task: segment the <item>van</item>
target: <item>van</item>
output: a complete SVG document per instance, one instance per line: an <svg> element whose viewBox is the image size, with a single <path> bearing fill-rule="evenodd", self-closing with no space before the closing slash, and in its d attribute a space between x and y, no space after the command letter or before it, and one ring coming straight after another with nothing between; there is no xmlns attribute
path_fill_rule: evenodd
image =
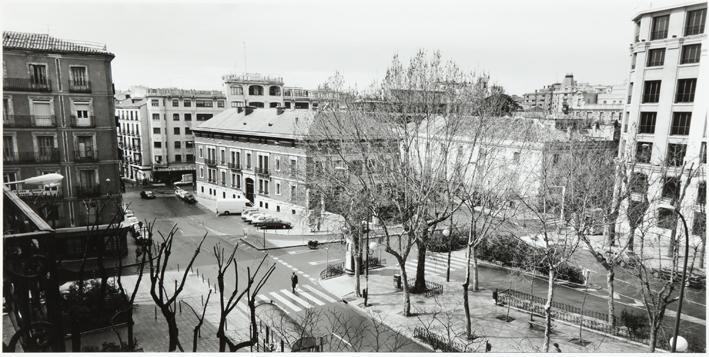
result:
<svg viewBox="0 0 709 357"><path fill-rule="evenodd" d="M220 213L228 215L231 214L241 214L245 210L253 206L251 202L247 200L231 199L233 200L217 200L216 205L216 214L219 215Z"/></svg>

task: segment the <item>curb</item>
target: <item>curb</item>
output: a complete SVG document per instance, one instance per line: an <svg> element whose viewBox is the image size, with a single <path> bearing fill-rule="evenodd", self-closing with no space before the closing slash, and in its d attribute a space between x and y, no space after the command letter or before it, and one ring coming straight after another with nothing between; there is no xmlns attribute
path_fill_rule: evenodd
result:
<svg viewBox="0 0 709 357"><path fill-rule="evenodd" d="M518 269L513 267L509 267L493 263L488 261L482 260L478 260L478 265L486 265L486 266L499 268L510 271L519 272L526 275L530 275L536 277L534 278L546 279L549 277L536 273L531 273L527 271ZM586 289L586 286L581 284L571 282L566 280L556 279L555 281L557 285L559 285L570 288L575 289ZM588 287L589 291L598 291L601 289L590 287Z"/></svg>
<svg viewBox="0 0 709 357"><path fill-rule="evenodd" d="M318 279L318 284L324 289L334 295L338 296L341 302L347 301L347 305L355 309L368 316L372 316L374 318L364 307L360 307L357 303L353 303L361 299L354 296L354 291L349 292L343 295L335 294L331 291L323 286L322 283L323 279ZM412 335L405 334L401 334L408 338L415 343L424 348L432 352L436 351L430 346L420 341ZM383 320L378 320L382 323L394 331L392 327ZM347 300L347 295L353 295L354 300ZM404 328L404 331L408 332L408 328Z"/></svg>
<svg viewBox="0 0 709 357"><path fill-rule="evenodd" d="M282 249L290 248L303 247L308 247L307 243L303 244L298 244L285 246L273 247L269 247L265 248L262 246L257 246L251 243L243 238L239 238L240 241L256 250L261 251L266 251ZM338 241L333 241L321 242L318 244L325 244L340 243L339 239Z"/></svg>

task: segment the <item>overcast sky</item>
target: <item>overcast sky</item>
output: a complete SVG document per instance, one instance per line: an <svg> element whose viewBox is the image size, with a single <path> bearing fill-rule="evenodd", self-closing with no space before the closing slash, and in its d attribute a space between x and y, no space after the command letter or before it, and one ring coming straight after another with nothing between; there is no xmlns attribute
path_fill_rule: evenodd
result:
<svg viewBox="0 0 709 357"><path fill-rule="evenodd" d="M419 49L440 50L444 57L452 59L465 69L478 72L485 71L509 93L520 94L559 80L568 72L581 82L616 84L626 81L628 65L628 46L633 37L632 16L650 6L650 0L621 0L384 1L273 1L152 1L105 1L79 2L2 1L2 25L4 30L45 33L64 38L105 43L116 56L113 62L113 78L117 88L123 89L135 84L157 87L173 87L204 89L221 89L221 76L226 73L256 72L283 76L286 85L314 88L337 70L342 72L347 82L365 89L372 81L381 79L393 55L397 53L405 60ZM652 6L667 4L671 0L654 0Z"/></svg>

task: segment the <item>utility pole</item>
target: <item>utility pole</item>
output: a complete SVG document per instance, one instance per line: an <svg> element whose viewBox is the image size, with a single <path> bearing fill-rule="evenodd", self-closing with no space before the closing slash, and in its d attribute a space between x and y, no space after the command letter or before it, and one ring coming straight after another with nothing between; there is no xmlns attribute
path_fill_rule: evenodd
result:
<svg viewBox="0 0 709 357"><path fill-rule="evenodd" d="M365 268L365 285L364 302L364 306L367 307L369 289L368 288L368 283L369 261L369 217L366 223L366 225L367 232L366 233L366 244L365 248L366 252L365 257L366 257Z"/></svg>

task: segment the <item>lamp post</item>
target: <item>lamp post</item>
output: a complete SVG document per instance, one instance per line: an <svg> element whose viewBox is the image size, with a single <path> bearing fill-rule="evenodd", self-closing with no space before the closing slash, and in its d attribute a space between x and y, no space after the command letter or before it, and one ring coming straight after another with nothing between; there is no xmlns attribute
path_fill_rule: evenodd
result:
<svg viewBox="0 0 709 357"><path fill-rule="evenodd" d="M683 262L683 266L682 281L680 287L680 293L679 298L676 318L673 337L671 341L671 352L676 352L677 346L678 336L678 332L680 324L681 314L683 302L685 284L687 280L686 274L687 272L688 257L689 251L689 237L687 224L685 219L679 211L679 207L674 210L678 216L682 221L684 229L685 234L685 249ZM686 351L687 345L686 340L682 339L684 340L684 348Z"/></svg>
<svg viewBox="0 0 709 357"><path fill-rule="evenodd" d="M369 221L363 221L362 224L363 226L366 225L366 241L365 248L366 252L365 257L366 261L365 262L365 285L364 302L364 306L367 307L369 289L368 291L368 283L369 261Z"/></svg>
<svg viewBox="0 0 709 357"><path fill-rule="evenodd" d="M450 230L447 228L442 231L443 236L447 238L449 243L448 256L448 263L446 273L446 282L450 282L450 269L451 249L451 240L449 237L451 234Z"/></svg>

